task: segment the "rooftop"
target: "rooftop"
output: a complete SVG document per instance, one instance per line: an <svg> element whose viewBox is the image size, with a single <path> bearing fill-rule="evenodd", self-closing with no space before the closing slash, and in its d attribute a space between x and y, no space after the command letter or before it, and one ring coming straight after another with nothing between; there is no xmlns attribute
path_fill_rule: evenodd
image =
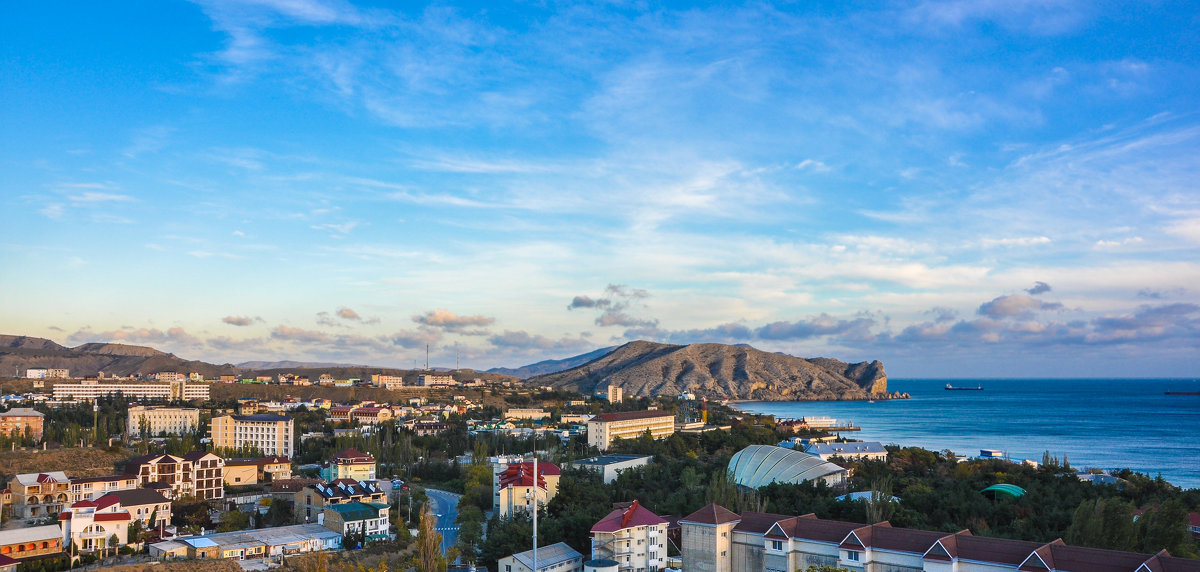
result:
<svg viewBox="0 0 1200 572"><path fill-rule="evenodd" d="M674 418L674 414L667 411L653 410L647 411L634 411L626 412L606 413L600 414L592 418L589 422L608 422L625 421L666 417Z"/></svg>
<svg viewBox="0 0 1200 572"><path fill-rule="evenodd" d="M591 527L591 532L615 532L629 527L666 524L668 522L634 501L629 508L614 510Z"/></svg>
<svg viewBox="0 0 1200 572"><path fill-rule="evenodd" d="M573 462L578 465L584 465L603 466L626 462L634 460L651 458L650 456L632 455L603 455Z"/></svg>
<svg viewBox="0 0 1200 572"><path fill-rule="evenodd" d="M538 548L538 569L554 567L562 563L583 559L583 555L563 542ZM512 555L513 558L520 562L528 569L533 570L532 556L534 551L531 550Z"/></svg>

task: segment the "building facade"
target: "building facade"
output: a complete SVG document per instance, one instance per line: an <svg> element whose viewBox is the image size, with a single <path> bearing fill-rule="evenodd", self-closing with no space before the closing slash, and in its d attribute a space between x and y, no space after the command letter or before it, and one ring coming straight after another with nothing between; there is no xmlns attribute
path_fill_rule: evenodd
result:
<svg viewBox="0 0 1200 572"><path fill-rule="evenodd" d="M583 555L563 542L538 548L536 571L533 561L533 551L531 550L511 555L500 559L497 567L499 572L582 572L584 559Z"/></svg>
<svg viewBox="0 0 1200 572"><path fill-rule="evenodd" d="M290 417L273 414L257 414L253 415L232 415L212 418L210 434L214 449L242 449L255 446L263 455L293 457L294 422Z"/></svg>
<svg viewBox="0 0 1200 572"><path fill-rule="evenodd" d="M18 474L9 481L9 488L12 492L14 515L18 518L35 518L58 514L71 502L70 480L61 470L55 472Z"/></svg>
<svg viewBox="0 0 1200 572"><path fill-rule="evenodd" d="M40 441L43 436L43 430L44 414L31 408L13 408L8 411L0 413L0 434L8 437L23 438L27 434L36 441Z"/></svg>
<svg viewBox="0 0 1200 572"><path fill-rule="evenodd" d="M604 413L592 418L588 423L588 444L602 451L607 450L616 438L631 439L639 437L648 431L654 439L662 439L675 433L674 414L664 411L634 411L632 412Z"/></svg>
<svg viewBox="0 0 1200 572"><path fill-rule="evenodd" d="M591 527L592 553L592 560L610 560L618 562L618 572L656 572L666 567L667 550L666 545L668 522L634 501L628 508L616 509Z"/></svg>
<svg viewBox="0 0 1200 572"><path fill-rule="evenodd" d="M21 528L0 531L0 556L11 558L18 561L29 560L64 553L63 538L60 526L56 524Z"/></svg>
<svg viewBox="0 0 1200 572"><path fill-rule="evenodd" d="M372 385L390 390L399 389L397 388L403 387L403 377L399 376L382 374L372 374L371 377Z"/></svg>
<svg viewBox="0 0 1200 572"><path fill-rule="evenodd" d="M92 401L100 397L119 394L129 398L194 401L207 401L209 397L209 386L205 384L189 384L185 382L132 384L122 383L101 383L97 380L86 380L73 384L60 383L53 386L53 393L56 400Z"/></svg>
<svg viewBox="0 0 1200 572"><path fill-rule="evenodd" d="M733 572L733 540L734 528L740 521L740 516L716 504L710 504L680 520L683 569L698 572Z"/></svg>
<svg viewBox="0 0 1200 572"><path fill-rule="evenodd" d="M157 407L138 405L131 405L128 409L126 433L129 438L142 438L144 430L146 436L173 435L180 435L197 431L200 420L199 408L191 408Z"/></svg>
<svg viewBox="0 0 1200 572"><path fill-rule="evenodd" d="M450 387L457 386L458 382L449 374L422 374L418 376L418 385L424 387Z"/></svg>
<svg viewBox="0 0 1200 572"><path fill-rule="evenodd" d="M390 538L389 527L389 505L382 503L375 503L356 501L332 505L324 507L324 527L343 535L352 536L360 535L368 541Z"/></svg>
<svg viewBox="0 0 1200 572"><path fill-rule="evenodd" d="M341 479L349 479L357 481L372 481L376 479L376 459L371 455L352 448L337 453L332 460L324 463L320 472L321 477L328 481L335 481Z"/></svg>
<svg viewBox="0 0 1200 572"><path fill-rule="evenodd" d="M538 477L535 485L532 462L521 462L508 465L503 471L493 474L493 510L502 518L508 518L520 511L528 512L534 509L534 501L539 506L545 506L557 493L561 470L556 464L539 462L537 466Z"/></svg>

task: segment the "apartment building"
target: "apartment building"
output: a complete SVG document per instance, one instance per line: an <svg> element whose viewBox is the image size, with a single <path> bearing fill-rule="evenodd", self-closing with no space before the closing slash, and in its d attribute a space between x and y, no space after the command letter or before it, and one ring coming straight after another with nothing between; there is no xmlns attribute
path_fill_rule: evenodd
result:
<svg viewBox="0 0 1200 572"><path fill-rule="evenodd" d="M372 385L390 390L398 389L404 385L402 376L379 374L372 374L371 379Z"/></svg>
<svg viewBox="0 0 1200 572"><path fill-rule="evenodd" d="M183 460L191 465L192 495L201 500L218 499L224 498L224 484L225 460L221 457L210 452L200 451L194 451L184 455Z"/></svg>
<svg viewBox="0 0 1200 572"><path fill-rule="evenodd" d="M666 567L667 550L666 543L668 522L634 501L628 508L618 508L591 527L592 560L611 560L618 563L618 572L655 572Z"/></svg>
<svg viewBox="0 0 1200 572"><path fill-rule="evenodd" d="M319 475L324 479L331 482L341 479L349 479L357 481L372 481L376 479L376 460L372 455L350 448L337 453L331 461L324 462Z"/></svg>
<svg viewBox="0 0 1200 572"><path fill-rule="evenodd" d="M550 413L540 408L509 408L504 414L504 419L531 420L541 420L550 417Z"/></svg>
<svg viewBox="0 0 1200 572"><path fill-rule="evenodd" d="M273 457L230 459L226 460L224 478L227 485L237 486L272 483L291 478L291 463L287 457L273 456Z"/></svg>
<svg viewBox="0 0 1200 572"><path fill-rule="evenodd" d="M189 384L185 382L132 384L124 383L102 383L97 380L85 380L74 384L60 383L54 385L53 392L55 400L93 401L99 397L120 394L128 398L194 401L207 401L209 397L209 386L205 384Z"/></svg>
<svg viewBox="0 0 1200 572"><path fill-rule="evenodd" d="M264 455L290 457L294 455L293 445L294 437L294 422L290 417L273 414L256 414L252 415L229 415L212 419L210 434L214 449L239 449L255 447Z"/></svg>
<svg viewBox="0 0 1200 572"><path fill-rule="evenodd" d="M596 416L588 421L588 444L602 451L607 450L616 438L631 439L639 437L648 431L655 440L671 436L675 431L674 414L664 411L634 411L632 412L604 413Z"/></svg>
<svg viewBox="0 0 1200 572"><path fill-rule="evenodd" d="M140 405L131 405L128 409L126 428L126 433L129 438L141 438L145 431L145 436L178 435L195 432L199 427L200 413L198 408L155 407Z"/></svg>
<svg viewBox="0 0 1200 572"><path fill-rule="evenodd" d="M503 471L493 474L493 510L502 518L507 518L519 511L529 512L533 510L535 499L539 506L545 506L557 493L562 471L556 464L540 461L537 466L537 478L535 486L533 462L521 462L508 465Z"/></svg>
<svg viewBox="0 0 1200 572"><path fill-rule="evenodd" d="M43 434L44 414L31 408L13 408L8 411L0 412L0 435L17 438L22 438L28 433L34 440L41 441Z"/></svg>
<svg viewBox="0 0 1200 572"><path fill-rule="evenodd" d="M195 451L182 456L163 454L154 454L136 457L127 460L124 471L126 475L136 476L140 487L160 487L170 498L177 499L189 496L204 500L224 498L224 460L215 454L202 451Z"/></svg>
<svg viewBox="0 0 1200 572"><path fill-rule="evenodd" d="M437 374L429 373L427 374L422 374L418 376L418 386L425 387L453 387L459 384L450 374Z"/></svg>
<svg viewBox="0 0 1200 572"><path fill-rule="evenodd" d="M138 488L140 484L140 480L137 475L124 474L98 477L81 477L71 478L69 482L70 498L71 503L83 500L95 500L101 496L113 492Z"/></svg>

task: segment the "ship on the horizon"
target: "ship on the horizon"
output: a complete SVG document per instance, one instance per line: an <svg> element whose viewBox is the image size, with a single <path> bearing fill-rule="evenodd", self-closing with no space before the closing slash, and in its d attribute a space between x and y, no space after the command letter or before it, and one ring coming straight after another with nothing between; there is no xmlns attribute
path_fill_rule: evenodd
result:
<svg viewBox="0 0 1200 572"><path fill-rule="evenodd" d="M980 385L973 387L956 387L950 384L946 384L945 389L948 390L983 390L984 388Z"/></svg>

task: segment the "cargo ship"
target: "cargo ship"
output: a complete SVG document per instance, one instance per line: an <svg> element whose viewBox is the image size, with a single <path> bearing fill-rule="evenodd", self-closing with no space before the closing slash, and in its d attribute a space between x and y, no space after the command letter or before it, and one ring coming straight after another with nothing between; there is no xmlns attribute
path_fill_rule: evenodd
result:
<svg viewBox="0 0 1200 572"><path fill-rule="evenodd" d="M952 384L947 384L945 387L946 390L981 390L985 389L980 385L975 387L957 387L950 385Z"/></svg>
<svg viewBox="0 0 1200 572"><path fill-rule="evenodd" d="M1200 396L1200 392L1165 392L1165 395L1175 396L1186 395Z"/></svg>

